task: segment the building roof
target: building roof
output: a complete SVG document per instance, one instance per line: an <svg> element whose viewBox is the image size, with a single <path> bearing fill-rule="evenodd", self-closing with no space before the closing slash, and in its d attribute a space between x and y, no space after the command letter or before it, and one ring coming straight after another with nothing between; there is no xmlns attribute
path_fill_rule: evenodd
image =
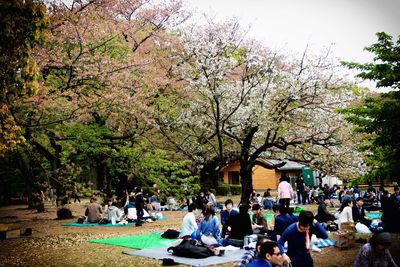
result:
<svg viewBox="0 0 400 267"><path fill-rule="evenodd" d="M271 169L275 167L273 166L281 166L279 167L275 168L281 171L300 170L302 170L303 167L306 167L306 165L298 163L293 161L288 160L282 161L284 160L269 159L265 159L259 158L258 160L265 163L267 165L271 166ZM231 163L221 169L222 170L226 168L228 166L232 164L233 163ZM281 167L282 163L286 163L283 166L282 165Z"/></svg>
<svg viewBox="0 0 400 267"><path fill-rule="evenodd" d="M283 161L281 160L271 159L266 160L270 162L270 164L275 165L281 164L283 162L287 162L281 167L276 168L281 171L298 170L302 170L303 167L306 167L306 165L296 162L288 160Z"/></svg>

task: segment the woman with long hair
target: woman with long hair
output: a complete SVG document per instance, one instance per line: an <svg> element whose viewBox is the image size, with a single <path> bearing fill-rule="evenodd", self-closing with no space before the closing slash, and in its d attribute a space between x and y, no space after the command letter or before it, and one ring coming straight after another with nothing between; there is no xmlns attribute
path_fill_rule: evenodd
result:
<svg viewBox="0 0 400 267"><path fill-rule="evenodd" d="M342 203L342 204L338 211L338 216L337 214L339 229L341 229L341 224L343 223L354 222L353 219L352 213L353 201L352 199L345 199Z"/></svg>

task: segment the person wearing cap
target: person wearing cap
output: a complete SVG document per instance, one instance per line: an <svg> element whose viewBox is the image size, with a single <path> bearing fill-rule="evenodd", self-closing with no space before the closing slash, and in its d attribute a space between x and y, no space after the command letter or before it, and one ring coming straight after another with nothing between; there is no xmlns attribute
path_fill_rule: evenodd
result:
<svg viewBox="0 0 400 267"><path fill-rule="evenodd" d="M372 236L367 244L363 245L360 249L355 259L354 263L354 267L376 266L385 267L396 267L398 266L394 261L389 250L391 243L391 238L390 233L386 232L377 233Z"/></svg>
<svg viewBox="0 0 400 267"><path fill-rule="evenodd" d="M266 218L262 211L261 206L258 204L253 204L252 207L253 214L252 219L252 225L253 233L256 234L265 234L268 232L268 228Z"/></svg>

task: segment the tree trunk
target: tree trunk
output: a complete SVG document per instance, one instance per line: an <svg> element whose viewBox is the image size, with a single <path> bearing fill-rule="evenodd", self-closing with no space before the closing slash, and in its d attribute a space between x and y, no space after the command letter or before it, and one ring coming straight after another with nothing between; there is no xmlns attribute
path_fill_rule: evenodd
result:
<svg viewBox="0 0 400 267"><path fill-rule="evenodd" d="M200 184L205 187L210 188L217 188L218 186L218 179L219 175L217 169L219 161L218 157L213 159L205 163L203 167L200 171Z"/></svg>
<svg viewBox="0 0 400 267"><path fill-rule="evenodd" d="M240 203L243 204L249 204L250 195L253 190L252 181L252 167L250 163L246 160L241 160L240 163L240 175L241 179L242 191Z"/></svg>

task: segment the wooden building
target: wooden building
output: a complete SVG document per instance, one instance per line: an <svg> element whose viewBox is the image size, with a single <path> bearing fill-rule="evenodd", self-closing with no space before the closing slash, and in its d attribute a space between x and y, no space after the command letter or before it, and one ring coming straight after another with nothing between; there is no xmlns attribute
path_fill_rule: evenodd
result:
<svg viewBox="0 0 400 267"><path fill-rule="evenodd" d="M305 167L305 165L296 162L290 161L286 161L286 164L280 167L273 169L268 169L262 166L258 165L253 167L253 188L256 190L265 190L269 188L276 189L279 183L280 178L284 174L290 177L292 185L294 184L294 180L300 175L302 174L302 171ZM239 160L221 169L223 170L224 183L229 184L233 184L240 185L240 177L239 173L240 169L240 165ZM260 161L264 161L265 164L270 166L279 165L283 162L279 160L271 160L259 159Z"/></svg>

